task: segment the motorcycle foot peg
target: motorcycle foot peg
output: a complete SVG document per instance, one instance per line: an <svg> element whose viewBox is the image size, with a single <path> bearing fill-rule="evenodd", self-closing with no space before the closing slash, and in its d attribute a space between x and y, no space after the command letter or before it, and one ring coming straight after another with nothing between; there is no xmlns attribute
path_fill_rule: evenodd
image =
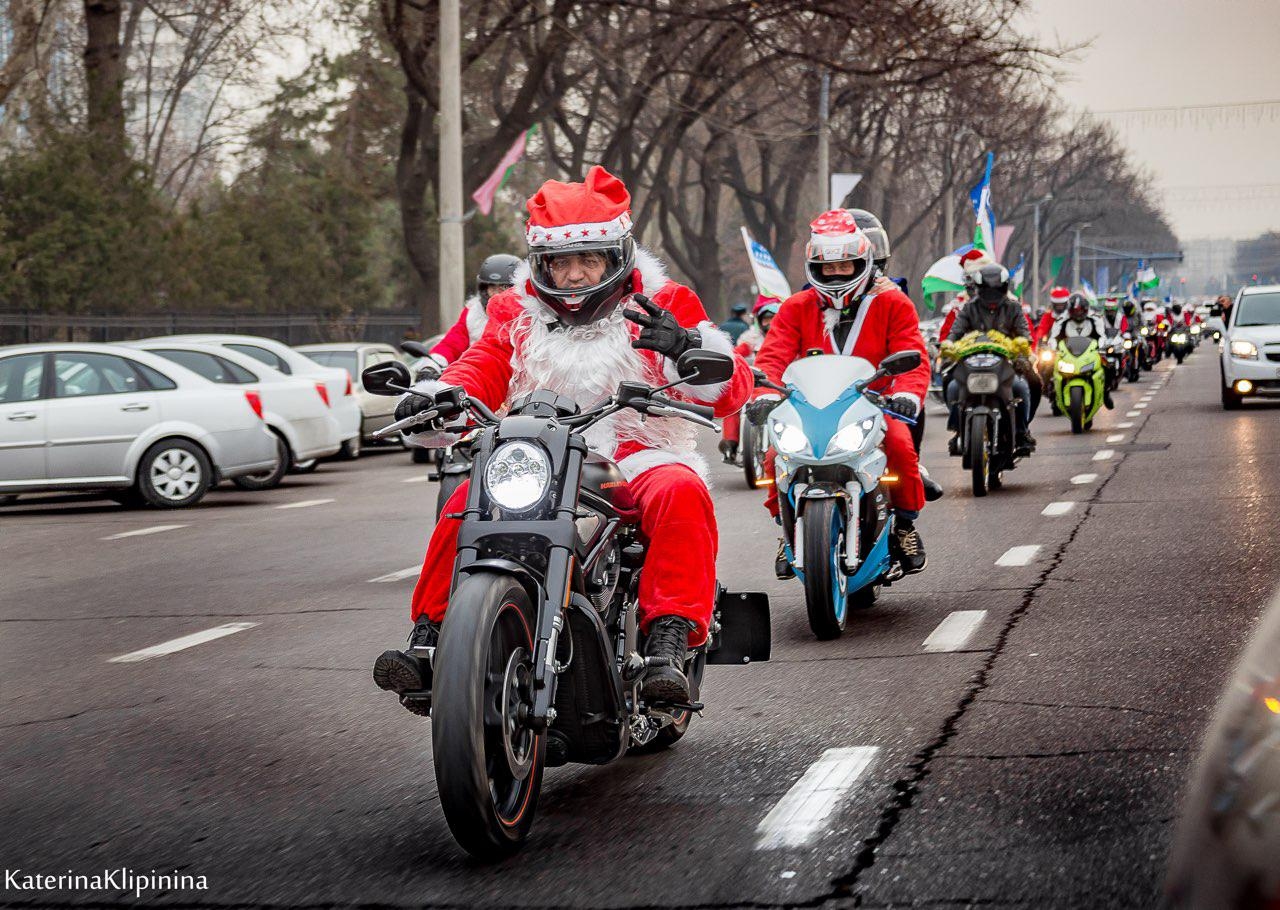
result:
<svg viewBox="0 0 1280 910"><path fill-rule="evenodd" d="M626 657L621 670L621 674L623 681L629 684L634 682L640 678L644 673L647 666L646 659L636 652L632 651Z"/></svg>

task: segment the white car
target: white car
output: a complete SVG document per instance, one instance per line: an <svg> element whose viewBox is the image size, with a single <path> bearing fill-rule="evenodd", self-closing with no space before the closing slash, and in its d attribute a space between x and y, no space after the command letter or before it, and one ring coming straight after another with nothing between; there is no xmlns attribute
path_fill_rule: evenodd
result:
<svg viewBox="0 0 1280 910"><path fill-rule="evenodd" d="M357 399L362 415L362 434L366 443L375 443L372 434L393 422L397 398L392 396L377 396L364 390L360 377L364 370L380 363L395 361L405 362L405 358L392 345L367 342L347 342L301 345L295 349L324 366L339 367L347 371L353 382Z"/></svg>
<svg viewBox="0 0 1280 910"><path fill-rule="evenodd" d="M257 490L277 487L293 466L308 467L308 462L338 453L341 445L341 433L337 420L327 402L327 389L320 380L285 375L259 361L226 347L171 340L126 343L128 347L148 351L180 365L217 384L251 387L260 393L266 426L278 437L279 463L264 474L234 478L234 483L243 489Z"/></svg>
<svg viewBox="0 0 1280 910"><path fill-rule="evenodd" d="M148 343L159 341L186 341L223 346L253 358L285 374L321 380L325 383L329 405L338 421L341 434L341 455L346 458L358 457L361 446L361 414L350 378L344 370L320 365L291 347L276 340L257 336L210 334L190 334L148 338L139 340Z"/></svg>
<svg viewBox="0 0 1280 910"><path fill-rule="evenodd" d="M1224 410L1238 409L1246 396L1280 396L1280 285L1246 286L1240 290L1233 306L1221 348L1221 394Z"/></svg>
<svg viewBox="0 0 1280 910"><path fill-rule="evenodd" d="M147 352L97 344L45 344L0 348L0 495L37 492L104 489L123 500L139 499L155 507L174 508L196 504L214 482L272 470L277 461L277 441L263 420L261 398L255 390L221 387L178 365Z"/></svg>

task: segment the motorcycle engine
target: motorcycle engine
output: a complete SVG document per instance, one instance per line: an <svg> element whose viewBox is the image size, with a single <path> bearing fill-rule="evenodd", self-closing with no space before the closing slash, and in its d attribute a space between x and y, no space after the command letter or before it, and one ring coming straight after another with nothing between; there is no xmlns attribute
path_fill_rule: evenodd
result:
<svg viewBox="0 0 1280 910"><path fill-rule="evenodd" d="M620 572L620 552L615 540L597 562L590 577L585 580L589 598L599 613L606 613L616 593Z"/></svg>

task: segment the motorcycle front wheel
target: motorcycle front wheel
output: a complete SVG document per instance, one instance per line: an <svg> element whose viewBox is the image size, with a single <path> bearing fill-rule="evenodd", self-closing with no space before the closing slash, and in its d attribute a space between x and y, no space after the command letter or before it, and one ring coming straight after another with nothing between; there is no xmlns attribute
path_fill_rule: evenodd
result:
<svg viewBox="0 0 1280 910"><path fill-rule="evenodd" d="M479 572L464 579L454 592L435 655L432 742L436 780L442 809L453 836L467 852L482 860L497 860L519 849L533 823L544 768L545 736L527 725L527 713L533 703L533 660L536 651L531 630L533 610L524 588L510 576Z"/></svg>
<svg viewBox="0 0 1280 910"><path fill-rule="evenodd" d="M761 430L744 416L740 424L740 448L744 477L749 488L754 489L760 486L764 475L763 459L764 453L761 436Z"/></svg>
<svg viewBox="0 0 1280 910"><path fill-rule="evenodd" d="M818 639L827 640L839 637L845 629L847 616L847 579L840 563L846 530L844 515L835 499L814 499L807 503L803 514L804 576L805 597L810 628Z"/></svg>
<svg viewBox="0 0 1280 910"><path fill-rule="evenodd" d="M1067 413L1070 420L1072 434L1081 434L1084 430L1084 416L1083 389L1078 385L1074 385L1068 391L1068 400L1066 404Z"/></svg>
<svg viewBox="0 0 1280 910"><path fill-rule="evenodd" d="M985 415L978 414L970 417L967 436L968 456L972 480L972 490L975 497L987 496L988 486L989 456L988 421Z"/></svg>

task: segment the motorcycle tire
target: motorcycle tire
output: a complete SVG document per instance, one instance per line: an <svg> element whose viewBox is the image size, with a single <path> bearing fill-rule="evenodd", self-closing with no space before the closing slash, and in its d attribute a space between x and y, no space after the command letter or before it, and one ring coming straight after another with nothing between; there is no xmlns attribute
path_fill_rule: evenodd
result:
<svg viewBox="0 0 1280 910"><path fill-rule="evenodd" d="M1077 384L1068 390L1067 413L1070 421L1072 433L1077 435L1084 432L1084 416L1083 389Z"/></svg>
<svg viewBox="0 0 1280 910"><path fill-rule="evenodd" d="M1174 355L1177 364L1180 365L1182 364L1185 358L1185 353L1179 352Z"/></svg>
<svg viewBox="0 0 1280 910"><path fill-rule="evenodd" d="M804 568L803 572L806 604L810 628L819 640L828 640L840 637L846 627L847 613L847 579L841 566L841 551L845 522L842 510L835 499L816 499L808 502L803 515Z"/></svg>
<svg viewBox="0 0 1280 910"><path fill-rule="evenodd" d="M761 429L757 427L744 415L741 421L739 452L742 460L743 471L745 480L749 489L755 489L761 485L760 481L764 476L763 457L764 453L763 448L760 444L761 438Z"/></svg>
<svg viewBox="0 0 1280 910"><path fill-rule="evenodd" d="M466 576L455 590L434 659L434 692L432 718L432 753L441 808L452 834L462 848L479 859L493 861L509 855L519 848L532 828L544 769L546 736L521 723L518 709L532 706L534 643L531 630L534 611L523 587L511 576L485 572Z"/></svg>
<svg viewBox="0 0 1280 910"><path fill-rule="evenodd" d="M469 474L455 473L442 474L437 495L436 512L437 523L443 515L446 504L460 485L468 479Z"/></svg>
<svg viewBox="0 0 1280 910"><path fill-rule="evenodd" d="M972 489L974 497L983 497L987 495L989 466L988 423L986 416L980 414L970 417L966 439L968 449L967 458L970 467L972 482Z"/></svg>

